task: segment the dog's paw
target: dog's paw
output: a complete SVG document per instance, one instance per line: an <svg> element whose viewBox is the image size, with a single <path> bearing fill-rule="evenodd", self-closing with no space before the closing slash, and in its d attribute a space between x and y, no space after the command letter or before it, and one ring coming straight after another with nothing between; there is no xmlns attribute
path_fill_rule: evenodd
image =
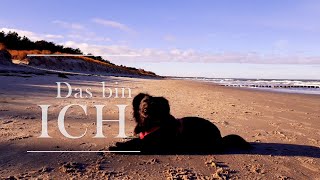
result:
<svg viewBox="0 0 320 180"><path fill-rule="evenodd" d="M119 151L120 149L116 146L111 146L107 149L110 151Z"/></svg>
<svg viewBox="0 0 320 180"><path fill-rule="evenodd" d="M120 147L125 145L125 143L123 142L116 142L115 146Z"/></svg>
<svg viewBox="0 0 320 180"><path fill-rule="evenodd" d="M116 142L115 145L108 147L109 151L139 151L141 148L141 143L140 139L131 139L131 140L123 142Z"/></svg>

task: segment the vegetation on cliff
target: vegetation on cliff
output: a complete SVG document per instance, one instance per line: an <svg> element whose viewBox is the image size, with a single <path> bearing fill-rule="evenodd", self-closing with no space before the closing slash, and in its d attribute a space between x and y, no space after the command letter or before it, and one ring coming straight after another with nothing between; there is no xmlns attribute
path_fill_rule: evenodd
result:
<svg viewBox="0 0 320 180"><path fill-rule="evenodd" d="M54 67L54 69L70 64L70 63L65 61L77 60L81 60L80 64L85 65L93 74L95 70L99 70L100 73L105 70L107 74L110 72L114 73L117 72L121 74L132 74L148 76L157 76L155 73L141 69L137 69L133 67L120 66L116 65L105 59L100 56L74 56L66 58L56 57L52 58L36 57L28 57L27 54L69 54L84 55L80 49L76 49L69 47L64 47L63 45L59 45L52 42L48 42L44 40L36 41L32 41L26 36L21 37L18 33L14 32L10 32L6 33L2 31L0 34L0 49L5 49L11 54L11 58L17 60L23 61L27 64L36 65L47 65L46 68ZM73 67L64 67L64 69L79 71L82 71L86 68L76 69ZM73 62L72 66L76 64Z"/></svg>

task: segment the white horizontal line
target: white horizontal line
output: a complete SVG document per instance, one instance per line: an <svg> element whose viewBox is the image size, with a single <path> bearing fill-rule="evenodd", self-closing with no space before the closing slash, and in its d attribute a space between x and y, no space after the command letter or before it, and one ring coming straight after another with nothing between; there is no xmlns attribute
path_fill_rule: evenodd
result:
<svg viewBox="0 0 320 180"><path fill-rule="evenodd" d="M101 56L118 57L131 57L142 56L138 54L109 54L93 55L89 55L73 54L29 54L26 56L31 57L71 57L78 56L82 57L80 56L88 57Z"/></svg>
<svg viewBox="0 0 320 180"><path fill-rule="evenodd" d="M57 151L43 150L45 151L37 150L31 150L26 152L31 153L92 153L105 152L120 153L138 153L142 151L76 151L78 150L73 151L69 151L65 150Z"/></svg>

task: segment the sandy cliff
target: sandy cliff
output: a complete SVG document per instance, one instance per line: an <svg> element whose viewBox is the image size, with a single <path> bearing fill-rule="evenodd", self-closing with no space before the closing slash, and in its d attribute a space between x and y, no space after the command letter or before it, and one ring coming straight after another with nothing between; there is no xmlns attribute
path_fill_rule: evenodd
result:
<svg viewBox="0 0 320 180"><path fill-rule="evenodd" d="M83 73L93 74L108 75L112 75L116 74L121 75L138 75L157 76L153 73L147 72L143 70L136 70L107 63L96 61L89 58L67 57L29 57L28 60L28 65L42 68L56 70L72 72Z"/></svg>

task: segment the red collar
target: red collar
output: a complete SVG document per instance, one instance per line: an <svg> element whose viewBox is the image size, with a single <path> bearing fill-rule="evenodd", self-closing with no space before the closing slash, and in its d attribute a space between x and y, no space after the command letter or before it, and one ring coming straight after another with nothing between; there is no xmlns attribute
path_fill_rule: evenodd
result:
<svg viewBox="0 0 320 180"><path fill-rule="evenodd" d="M151 128L149 131L141 132L139 133L139 137L140 139L144 139L145 137L146 136L151 133L154 132L160 128L161 127L155 127Z"/></svg>

